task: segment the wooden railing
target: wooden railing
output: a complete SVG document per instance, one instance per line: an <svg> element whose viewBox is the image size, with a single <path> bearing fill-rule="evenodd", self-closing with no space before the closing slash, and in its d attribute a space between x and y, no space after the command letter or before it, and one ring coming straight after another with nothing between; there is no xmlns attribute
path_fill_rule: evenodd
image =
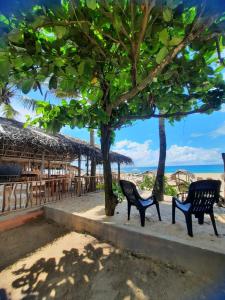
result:
<svg viewBox="0 0 225 300"><path fill-rule="evenodd" d="M58 201L66 198L71 197L80 196L86 193L95 191L103 188L103 176L97 176L93 177L89 176L82 176L80 177L71 178L65 177L60 177L52 179L46 179L34 181L26 181L10 182L0 183L0 214L9 211L17 210L27 208L44 205L45 203Z"/></svg>

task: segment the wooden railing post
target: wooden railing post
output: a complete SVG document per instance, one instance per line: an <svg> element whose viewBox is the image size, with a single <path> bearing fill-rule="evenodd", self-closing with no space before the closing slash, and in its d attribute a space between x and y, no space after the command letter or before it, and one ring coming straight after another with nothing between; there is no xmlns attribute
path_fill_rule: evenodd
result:
<svg viewBox="0 0 225 300"><path fill-rule="evenodd" d="M78 175L80 178L81 174L81 157L79 154L78 161Z"/></svg>
<svg viewBox="0 0 225 300"><path fill-rule="evenodd" d="M0 199L0 214L5 212L7 210L15 210L27 208L34 206L40 206L47 202L52 202L60 200L67 197L69 192L68 181L68 177L60 177L55 178L51 179L41 180L10 182L1 183L2 195ZM104 181L102 176L81 176L74 178L74 186L73 193L79 196L85 193L92 191L90 187L91 182L95 182L95 186L99 188Z"/></svg>
<svg viewBox="0 0 225 300"><path fill-rule="evenodd" d="M89 156L87 156L86 161L86 175L89 176Z"/></svg>

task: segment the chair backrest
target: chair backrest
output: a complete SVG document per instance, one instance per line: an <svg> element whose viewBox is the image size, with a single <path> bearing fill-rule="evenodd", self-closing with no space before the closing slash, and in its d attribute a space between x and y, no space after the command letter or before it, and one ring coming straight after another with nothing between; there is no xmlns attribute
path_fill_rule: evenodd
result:
<svg viewBox="0 0 225 300"><path fill-rule="evenodd" d="M219 201L220 190L221 182L220 180L199 180L201 181L192 182L190 185L188 194L187 199L186 201L192 204L191 209L192 213L208 213L212 212L213 207L214 203Z"/></svg>
<svg viewBox="0 0 225 300"><path fill-rule="evenodd" d="M137 205L139 204L138 197L139 199L139 195L136 188L135 184L129 181L124 180L120 180L120 185L123 193L127 199L127 201L131 202L132 204Z"/></svg>

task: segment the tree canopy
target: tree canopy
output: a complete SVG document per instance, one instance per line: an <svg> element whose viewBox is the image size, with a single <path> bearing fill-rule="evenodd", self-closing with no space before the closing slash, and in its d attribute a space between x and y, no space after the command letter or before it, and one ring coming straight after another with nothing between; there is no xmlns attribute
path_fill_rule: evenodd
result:
<svg viewBox="0 0 225 300"><path fill-rule="evenodd" d="M172 83L177 80L180 69L193 68L197 58L202 67L196 75L196 85L198 78L210 63L220 60L223 68L223 60L221 56L225 42L223 34L225 18L223 1L186 1L173 1L66 1L59 2L51 1L35 1L14 10L1 15L0 19L1 25L0 66L2 70L0 77L3 84L9 80L15 83L24 93L28 93L32 88L41 90L41 83L47 79L50 89L61 91L67 94L77 94L76 101L72 101L68 104L64 101L61 106L54 109L47 116L47 103L40 112L45 112L46 120L54 119L55 126L59 128L66 122L72 125L83 126L87 123L94 127L98 127L99 120L108 123L110 118L117 112L122 115L126 114L126 110L132 113L142 104L143 111L152 113L152 107L146 108L143 99L151 99L152 86L161 85L162 81L171 78ZM183 61L178 68L173 62L175 58ZM159 106L171 106L170 103L160 100ZM61 114L65 115L66 108L68 117L63 120ZM157 78L163 72L161 79Z"/></svg>
<svg viewBox="0 0 225 300"><path fill-rule="evenodd" d="M106 163L104 171L110 171L108 163L108 154L114 130L137 119L162 116L159 111L163 112L163 117L176 118L195 112L203 112L219 108L224 99L224 82L219 74L224 67L223 52L225 44L224 30L225 18L225 2L221 0L177 0L127 1L66 0L58 1L42 0L27 2L14 1L16 9L12 11L12 6L1 9L0 22L1 37L0 44L0 88L7 82L14 84L26 94L32 89L41 89L42 82L47 82L49 89L60 95L73 96L69 101L65 98L60 105L54 106L45 102L40 103L37 112L41 115L37 120L42 127L58 130L64 125L95 128L100 129L101 135L103 156ZM111 183L107 182L105 187L109 192Z"/></svg>

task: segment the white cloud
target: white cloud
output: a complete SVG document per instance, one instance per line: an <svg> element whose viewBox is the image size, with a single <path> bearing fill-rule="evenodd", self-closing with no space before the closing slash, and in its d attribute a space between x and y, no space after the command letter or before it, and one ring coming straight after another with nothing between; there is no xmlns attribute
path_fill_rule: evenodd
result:
<svg viewBox="0 0 225 300"><path fill-rule="evenodd" d="M167 149L167 165L180 165L203 164L213 164L221 162L221 154L219 149L215 148L207 149L194 147L173 145ZM128 156L132 158L136 166L156 166L158 162L159 149L155 150L151 149L151 141L147 139L144 143L140 143L128 140L124 140L116 143L113 149L114 150L120 153Z"/></svg>
<svg viewBox="0 0 225 300"><path fill-rule="evenodd" d="M225 121L220 127L213 131L212 131L210 135L213 137L215 137L224 136L225 134Z"/></svg>
<svg viewBox="0 0 225 300"><path fill-rule="evenodd" d="M136 166L146 166L153 165L157 161L158 155L158 151L156 150L151 150L150 148L151 140L147 140L143 143L139 143L134 141L126 140L122 140L124 141L117 142L114 147L113 150L114 150L120 153L128 156L132 158Z"/></svg>
<svg viewBox="0 0 225 300"><path fill-rule="evenodd" d="M205 135L206 134L202 133L195 132L191 134L190 137L195 138L201 137Z"/></svg>

